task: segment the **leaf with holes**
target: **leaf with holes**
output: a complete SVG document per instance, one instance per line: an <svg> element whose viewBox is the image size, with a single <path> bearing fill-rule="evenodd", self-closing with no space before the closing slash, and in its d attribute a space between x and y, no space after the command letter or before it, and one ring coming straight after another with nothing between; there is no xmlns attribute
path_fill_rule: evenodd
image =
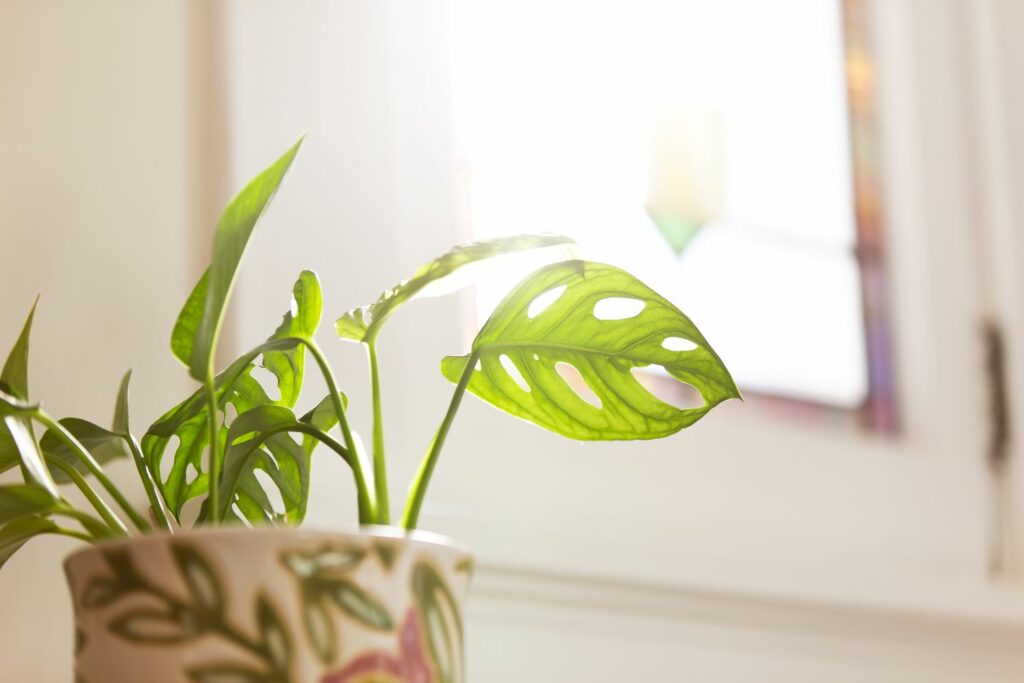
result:
<svg viewBox="0 0 1024 683"><path fill-rule="evenodd" d="M388 317L402 304L422 294L428 286L436 286L443 279L447 278L463 267L484 260L512 253L541 248L571 245L573 241L565 236L546 234L518 235L461 244L434 260L421 266L409 279L382 293L374 303L348 311L336 321L336 332L341 339L371 343Z"/></svg>
<svg viewBox="0 0 1024 683"><path fill-rule="evenodd" d="M230 404L240 414L257 406L271 404L292 407L297 399L303 380L303 340L312 339L321 316L322 296L318 279L312 271L303 271L293 287L291 304L278 327L268 340L240 357L214 379L218 407L223 413ZM170 471L158 484L175 518L179 517L182 506L191 498L205 494L207 489L202 456L208 444L208 418L207 397L204 389L199 389L187 399L166 413L149 428L141 443L148 469L156 475L160 472L165 449L175 436L179 440ZM252 376L261 355L263 366L274 374L280 394L279 400L272 400ZM278 435L272 440L283 448L290 448L285 442L292 440L286 435ZM291 516L300 521L305 508L304 502ZM289 468L298 477L300 468ZM190 468L196 472L192 479L188 477Z"/></svg>
<svg viewBox="0 0 1024 683"><path fill-rule="evenodd" d="M741 396L725 366L695 325L676 307L627 272L608 265L589 262L570 262L545 267L524 280L501 302L474 341L470 355L444 358L442 372L451 382L458 382L464 372L472 372L467 389L494 406L562 435L579 440L653 439L670 435L695 422L719 402ZM660 400L633 376L633 369L660 364L670 376L697 389L704 401L701 407L681 409ZM561 364L575 368L587 387L574 388L558 371ZM479 360L478 368L466 368L472 357ZM598 406L583 398L591 392Z"/></svg>

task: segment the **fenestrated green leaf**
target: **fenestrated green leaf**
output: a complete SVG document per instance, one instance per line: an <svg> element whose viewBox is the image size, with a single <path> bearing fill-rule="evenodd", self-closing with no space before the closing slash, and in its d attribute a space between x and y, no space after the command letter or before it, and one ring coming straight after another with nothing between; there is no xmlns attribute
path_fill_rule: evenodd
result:
<svg viewBox="0 0 1024 683"><path fill-rule="evenodd" d="M303 271L294 285L292 306L271 338L276 339L313 339L322 316L322 295L318 277L311 271ZM277 404L293 407L298 399L302 385L305 345L297 345L287 349L267 349L262 354L262 366L275 375L280 395Z"/></svg>
<svg viewBox="0 0 1024 683"><path fill-rule="evenodd" d="M0 485L0 524L4 524L17 518L29 515L46 515L54 510L58 503L48 491L35 485L29 484L14 484L10 485Z"/></svg>
<svg viewBox="0 0 1024 683"><path fill-rule="evenodd" d="M202 381L213 375L213 359L226 307L239 266L253 229L278 189L302 143L301 138L279 159L253 179L228 205L221 217L215 232L212 261L208 271L206 293L198 325L194 319L195 313L188 304L182 312L186 319L179 318L174 330L196 329L188 363L191 376ZM186 349L188 345L179 342L177 351Z"/></svg>
<svg viewBox="0 0 1024 683"><path fill-rule="evenodd" d="M303 339L311 339L321 315L322 302L319 283L314 273L305 270L295 283L291 304L274 334L265 342L240 357L214 379L218 409L222 412L231 404L240 415L258 405L269 404L293 405L299 394L303 378ZM170 473L158 484L171 512L178 518L185 501L207 492L203 456L209 439L207 397L204 389L199 389L187 399L166 413L149 428L141 443L147 466L155 475L160 472L164 452L171 439L176 436L178 443ZM265 366L275 375L281 396L277 401L271 400L251 374L260 355ZM187 479L190 465L197 473L191 481ZM283 443L289 436L281 435L272 440Z"/></svg>
<svg viewBox="0 0 1024 683"><path fill-rule="evenodd" d="M29 516L15 519L0 528L0 568L29 540L36 536L49 533L56 533L58 529L57 525L49 519Z"/></svg>
<svg viewBox="0 0 1024 683"><path fill-rule="evenodd" d="M471 355L445 358L441 369L447 379L457 383L472 356L480 361L467 386L471 392L499 408L562 435L579 440L653 439L670 435L695 422L717 404L740 395L726 367L692 322L675 306L623 270L599 263L571 262L547 266L527 278L502 301L477 336ZM633 368L660 364L670 376L695 388L704 399L703 406L683 410L659 400L632 375ZM604 300L624 300L641 311L623 319L598 319L594 309ZM560 363L574 367L600 402L600 408L582 398L557 370ZM558 297L539 313L530 306L544 294ZM525 390L503 365L502 356L515 365ZM690 350L672 350L672 346L691 346Z"/></svg>
<svg viewBox="0 0 1024 683"><path fill-rule="evenodd" d="M6 360L0 375L0 381L7 387L6 391L25 401L29 400L28 372L29 349L31 330L38 299L37 297L31 308L20 334Z"/></svg>
<svg viewBox="0 0 1024 683"><path fill-rule="evenodd" d="M381 294L374 303L348 311L336 321L336 332L341 339L363 342L372 341L387 318L401 305L423 291L427 287L451 275L464 266L479 261L515 252L574 243L570 238L558 235L539 234L512 236L467 243L455 247L447 253L417 269L413 276Z"/></svg>
<svg viewBox="0 0 1024 683"><path fill-rule="evenodd" d="M58 422L80 442L99 464L105 464L119 458L128 457L128 452L122 436L83 419L71 417L62 419ZM88 474L88 470L72 449L58 438L54 430L46 430L39 444L46 457L59 459L72 466L84 474ZM67 483L71 481L67 474L58 469L53 472L53 479L59 483Z"/></svg>
<svg viewBox="0 0 1024 683"><path fill-rule="evenodd" d="M28 480L44 489L51 494L54 499L59 498L59 493L56 485L43 459L38 446L25 421L14 415L3 416L3 423L11 437Z"/></svg>
<svg viewBox="0 0 1024 683"><path fill-rule="evenodd" d="M246 472L251 472L264 452L262 447L268 435L281 433L299 424L291 410L282 406L268 405L260 405L236 417L228 431L222 476L220 484L220 498L223 514L231 506L240 477ZM300 481L295 483L301 490L305 488ZM270 472L273 479L275 473Z"/></svg>

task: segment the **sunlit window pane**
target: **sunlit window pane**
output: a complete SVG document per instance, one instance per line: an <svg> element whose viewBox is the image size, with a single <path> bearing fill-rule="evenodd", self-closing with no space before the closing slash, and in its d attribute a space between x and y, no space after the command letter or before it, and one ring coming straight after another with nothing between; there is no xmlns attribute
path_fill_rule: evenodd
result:
<svg viewBox="0 0 1024 683"><path fill-rule="evenodd" d="M568 234L582 242L585 256L628 268L683 308L708 335L744 388L846 407L857 407L868 393L860 273L855 254L856 239L840 8L838 0L742 0L641 2L599 7L594 2L541 2L457 1L454 20L456 95L460 133L464 142L472 229L476 237L546 230ZM487 308L512 276L499 273L481 288L481 307ZM681 212L682 227L652 219L644 207Z"/></svg>

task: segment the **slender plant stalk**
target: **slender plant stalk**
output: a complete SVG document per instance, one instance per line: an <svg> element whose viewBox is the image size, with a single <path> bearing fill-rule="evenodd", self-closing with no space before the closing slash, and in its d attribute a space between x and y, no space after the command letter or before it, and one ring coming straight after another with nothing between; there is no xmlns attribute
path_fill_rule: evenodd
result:
<svg viewBox="0 0 1024 683"><path fill-rule="evenodd" d="M128 527L96 492L75 467L57 458L48 458L46 462L51 466L55 466L67 475L88 501L115 535L130 536Z"/></svg>
<svg viewBox="0 0 1024 683"><path fill-rule="evenodd" d="M34 417L43 424L54 431L58 438L68 446L86 466L123 511L128 515L132 522L139 530L144 532L151 529L151 525L134 509L121 492L107 476L101 467L82 444L62 425L44 412L37 409L34 413Z"/></svg>
<svg viewBox="0 0 1024 683"><path fill-rule="evenodd" d="M98 539L97 535L88 531L89 527L84 525L87 524L102 527L107 529L107 534L101 538L118 536L111 529L100 520L85 512L69 507L70 508L55 511L54 514L64 516L79 521L85 528L91 539Z"/></svg>
<svg viewBox="0 0 1024 683"><path fill-rule="evenodd" d="M344 444L352 456L349 462L355 476L359 503L359 519L361 524L373 524L376 520L376 501L371 497L363 469L363 464L350 429L335 378L325 357L314 340L310 339L304 341L317 363L328 387L332 402L344 440Z"/></svg>
<svg viewBox="0 0 1024 683"><path fill-rule="evenodd" d="M49 532L54 534L61 535L89 542L95 541L94 537L89 534L62 527L57 527Z"/></svg>
<svg viewBox="0 0 1024 683"><path fill-rule="evenodd" d="M367 343L371 380L373 415L373 451L374 481L376 497L377 523L386 525L390 523L390 509L387 479L380 377L375 339L369 339Z"/></svg>
<svg viewBox="0 0 1024 683"><path fill-rule="evenodd" d="M154 515L162 528L169 533L174 533L165 504L157 489L143 455L141 451L141 447L133 435L129 433L123 436L128 445L151 506Z"/></svg>
<svg viewBox="0 0 1024 683"><path fill-rule="evenodd" d="M402 526L408 530L416 529L421 507L434 469L452 423L457 412L476 366L477 355L474 351L468 359L443 420L437 431L429 449L423 460L410 488L407 502L402 521Z"/></svg>
<svg viewBox="0 0 1024 683"><path fill-rule="evenodd" d="M208 415L209 463L209 495L211 523L216 524L220 522L219 491L219 484L221 476L221 461L219 443L218 415L216 389L214 382L209 373L205 385L207 396Z"/></svg>

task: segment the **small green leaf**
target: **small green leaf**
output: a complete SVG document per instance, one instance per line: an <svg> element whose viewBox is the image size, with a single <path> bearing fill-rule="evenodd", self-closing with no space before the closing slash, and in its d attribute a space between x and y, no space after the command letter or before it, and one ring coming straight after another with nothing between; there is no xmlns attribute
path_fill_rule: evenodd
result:
<svg viewBox="0 0 1024 683"><path fill-rule="evenodd" d="M13 484L9 485L0 485L0 524L4 524L17 518L29 515L46 515L53 511L58 503L48 491L38 486L30 484Z"/></svg>
<svg viewBox="0 0 1024 683"><path fill-rule="evenodd" d="M81 596L81 605L83 609L99 609L112 604L132 589L113 578L100 576L92 579L87 585Z"/></svg>
<svg viewBox="0 0 1024 683"><path fill-rule="evenodd" d="M333 622L322 600L321 594L310 588L304 582L302 596L303 622L307 634L320 660L326 664L334 661L336 654L336 634Z"/></svg>
<svg viewBox="0 0 1024 683"><path fill-rule="evenodd" d="M319 589L327 593L338 607L351 617L371 628L379 630L389 630L393 628L394 623L386 608L382 604L353 582L345 579L320 579L317 584Z"/></svg>
<svg viewBox="0 0 1024 683"><path fill-rule="evenodd" d="M413 571L412 582L413 595L427 634L428 649L439 676L439 683L453 683L456 667L460 666L459 655L462 651L463 629L459 607L439 573L427 562L418 562Z"/></svg>
<svg viewBox="0 0 1024 683"><path fill-rule="evenodd" d="M459 245L440 257L422 266L408 279L381 294L374 303L348 311L336 321L336 332L341 339L363 342L369 342L373 340L388 317L400 306L420 293L427 287L451 275L461 268L472 263L510 253L555 246L573 244L572 240L564 236L539 234L541 235L520 235L468 243Z"/></svg>
<svg viewBox="0 0 1024 683"><path fill-rule="evenodd" d="M192 603L206 616L218 616L222 614L224 607L223 592L219 581L215 573L203 557L193 548L183 544L177 543L172 546L172 552L179 571L184 580L193 598Z"/></svg>
<svg viewBox="0 0 1024 683"><path fill-rule="evenodd" d="M128 641L140 644L176 644L195 637L200 633L187 611L148 607L135 608L111 620L109 627L111 631Z"/></svg>
<svg viewBox="0 0 1024 683"><path fill-rule="evenodd" d="M215 233L212 262L208 271L206 293L198 325L192 319L179 321L174 329L196 329L189 360L190 375L201 382L213 376L213 359L226 307L239 266L253 229L277 191L302 143L301 138L282 157L252 180L228 205L221 217ZM185 317L192 312L186 304ZM186 345L179 345L183 350Z"/></svg>
<svg viewBox="0 0 1024 683"><path fill-rule="evenodd" d="M298 339L313 340L322 315L322 295L318 277L311 271L303 271L294 285L292 305L271 339ZM275 375L280 395L278 404L293 407L297 401L302 384L305 346L300 344L284 350L267 350L263 352L262 366Z"/></svg>
<svg viewBox="0 0 1024 683"><path fill-rule="evenodd" d="M36 536L49 533L56 533L58 529L57 525L48 518L31 517L21 517L10 522L0 528L0 568L29 540Z"/></svg>
<svg viewBox="0 0 1024 683"><path fill-rule="evenodd" d="M266 596L260 595L257 602L257 621L262 642L275 672L287 674L291 669L292 646L290 637L280 618Z"/></svg>
<svg viewBox="0 0 1024 683"><path fill-rule="evenodd" d="M130 456L122 436L83 419L70 417L58 421L66 429L80 442L99 464L105 464L116 459ZM46 457L59 459L74 467L84 474L88 474L88 470L73 450L59 438L53 430L47 430L40 441L40 447ZM61 484L70 482L70 477L57 469L53 474L54 480Z"/></svg>
<svg viewBox="0 0 1024 683"><path fill-rule="evenodd" d="M189 367L199 326L201 321L206 300L209 282L209 267L194 286L181 311L172 330L171 347L173 355L187 367Z"/></svg>
<svg viewBox="0 0 1024 683"><path fill-rule="evenodd" d="M7 387L6 391L25 401L29 400L28 371L30 337L32 325L38 301L38 296L31 308L20 334L6 360L0 375L0 381Z"/></svg>
<svg viewBox="0 0 1024 683"><path fill-rule="evenodd" d="M129 388L132 372L130 369L123 377L120 384L115 405L115 410L113 418L111 431L119 435L125 436L130 434L129 392Z"/></svg>
<svg viewBox="0 0 1024 683"><path fill-rule="evenodd" d="M47 491L54 499L58 499L60 495L54 480L44 462L38 446L28 427L27 422L11 414L3 418L3 423L11 437L19 456L20 461L29 480Z"/></svg>
<svg viewBox="0 0 1024 683"><path fill-rule="evenodd" d="M219 664L190 669L187 673L191 681L195 683L278 683L278 679L269 677L262 673L239 665L229 664Z"/></svg>
<svg viewBox="0 0 1024 683"><path fill-rule="evenodd" d="M469 391L500 409L568 437L581 440L653 439L670 435L698 420L717 404L740 395L727 369L700 332L680 310L625 271L599 263L578 262L549 265L528 277L501 302L477 336L470 356L444 358L441 371L451 382L458 382L472 356L480 361L468 384ZM658 399L631 374L634 368L660 364L674 379L692 386L703 396L704 406L681 410ZM601 404L594 406L560 375L558 365L574 367ZM630 316L597 318L598 306L606 300L633 308ZM556 298L538 313L532 308L546 296ZM671 342L691 346L690 350L673 350ZM506 362L515 366L519 379L506 370Z"/></svg>

